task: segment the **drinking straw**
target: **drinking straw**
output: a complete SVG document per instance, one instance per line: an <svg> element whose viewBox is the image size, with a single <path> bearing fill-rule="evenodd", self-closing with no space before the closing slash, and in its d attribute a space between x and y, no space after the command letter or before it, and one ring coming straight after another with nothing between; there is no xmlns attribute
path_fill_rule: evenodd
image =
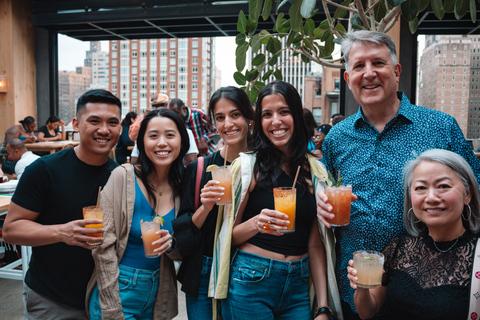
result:
<svg viewBox="0 0 480 320"><path fill-rule="evenodd" d="M228 145L225 145L225 153L224 157L225 155L224 160L224 167L226 166L228 151Z"/></svg>
<svg viewBox="0 0 480 320"><path fill-rule="evenodd" d="M292 188L295 188L296 182L299 174L300 168L300 166L298 166L296 174L294 180Z"/></svg>
<svg viewBox="0 0 480 320"><path fill-rule="evenodd" d="M337 185L340 180L340 170L338 171L337 180Z"/></svg>
<svg viewBox="0 0 480 320"><path fill-rule="evenodd" d="M98 209L99 205L99 201L101 190L102 187L100 185L98 192L97 201L96 206Z"/></svg>

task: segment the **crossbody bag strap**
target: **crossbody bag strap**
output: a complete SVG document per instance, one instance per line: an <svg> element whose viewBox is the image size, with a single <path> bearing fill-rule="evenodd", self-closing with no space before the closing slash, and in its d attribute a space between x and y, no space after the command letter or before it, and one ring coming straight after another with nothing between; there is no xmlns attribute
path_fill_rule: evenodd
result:
<svg viewBox="0 0 480 320"><path fill-rule="evenodd" d="M197 160L197 172L196 176L195 193L195 210L199 208L200 204L200 184L202 179L204 166L204 157L200 156Z"/></svg>
<svg viewBox="0 0 480 320"><path fill-rule="evenodd" d="M469 309L468 318L469 320L473 319L477 319L480 315L480 303L477 302L480 297L480 237L477 240L473 262L472 274L471 279L471 284L469 304Z"/></svg>

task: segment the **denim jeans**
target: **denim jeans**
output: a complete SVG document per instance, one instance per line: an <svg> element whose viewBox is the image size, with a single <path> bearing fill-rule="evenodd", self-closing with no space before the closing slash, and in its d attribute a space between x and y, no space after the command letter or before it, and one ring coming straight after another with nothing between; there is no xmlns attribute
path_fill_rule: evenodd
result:
<svg viewBox="0 0 480 320"><path fill-rule="evenodd" d="M134 319L138 320L143 319L153 319L153 312L156 295L158 290L159 274L159 269L155 270L149 270L137 269L121 265L119 265L119 275L118 279L119 287L119 293L125 319ZM90 320L102 320L98 288L96 285L91 297L89 307Z"/></svg>
<svg viewBox="0 0 480 320"><path fill-rule="evenodd" d="M228 293L227 297L222 303L222 314L224 319L240 320L251 319L259 320L284 319L306 320L311 318L309 291L309 261L308 257L292 262L285 262L267 258L238 250L233 260L231 268Z"/></svg>
<svg viewBox="0 0 480 320"><path fill-rule="evenodd" d="M199 290L197 298L195 298L187 294L186 295L186 303L187 315L189 320L211 320L213 316L212 307L212 298L208 297L208 289L211 269L213 260L211 257L203 256L202 261L202 268L201 273Z"/></svg>

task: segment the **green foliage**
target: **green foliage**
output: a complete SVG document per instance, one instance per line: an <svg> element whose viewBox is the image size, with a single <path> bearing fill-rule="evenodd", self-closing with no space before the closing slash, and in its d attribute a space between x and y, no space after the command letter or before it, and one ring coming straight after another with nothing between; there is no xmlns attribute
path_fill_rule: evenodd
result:
<svg viewBox="0 0 480 320"><path fill-rule="evenodd" d="M238 15L237 28L239 34L234 38L237 46L236 53L236 66L237 70L234 74L235 82L244 88L253 103L256 99L258 93L269 79L283 79L282 73L278 67L279 59L282 55L308 63L312 61L326 66L342 67L341 57L334 57L335 45L340 45L346 33L347 25L354 30L365 29L386 32L393 26L400 14L409 24L410 32L415 33L418 27L419 18L430 6L438 20L442 20L446 13L453 13L457 19L462 19L469 11L472 22L476 23L476 2L480 0L402 0L370 1L373 7L365 8L366 1L345 0L340 3L336 0L249 0L249 13L248 18L242 10ZM257 32L258 24L260 19L267 20L272 17L275 22L272 33L264 29ZM328 5L330 12L326 12L326 19L316 24L314 17ZM252 70L246 69L247 53L252 55ZM283 48L280 39L284 39L287 46ZM288 11L288 17L283 13ZM283 12L279 12L280 7Z"/></svg>

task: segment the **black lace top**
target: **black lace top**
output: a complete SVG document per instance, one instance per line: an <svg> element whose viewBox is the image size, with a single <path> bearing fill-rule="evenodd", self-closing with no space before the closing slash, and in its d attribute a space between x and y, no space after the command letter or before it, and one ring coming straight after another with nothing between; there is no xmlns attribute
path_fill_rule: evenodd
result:
<svg viewBox="0 0 480 320"><path fill-rule="evenodd" d="M437 247L441 250L446 250L451 247L447 252L440 252L435 246L432 238L427 235L416 237L408 235L402 235L391 240L384 250L386 272L383 279L383 285L387 286L386 304L391 314L390 319L414 319L418 320L435 319L463 320L467 319L471 278L473 259L477 237L466 231L457 241L436 242Z"/></svg>

